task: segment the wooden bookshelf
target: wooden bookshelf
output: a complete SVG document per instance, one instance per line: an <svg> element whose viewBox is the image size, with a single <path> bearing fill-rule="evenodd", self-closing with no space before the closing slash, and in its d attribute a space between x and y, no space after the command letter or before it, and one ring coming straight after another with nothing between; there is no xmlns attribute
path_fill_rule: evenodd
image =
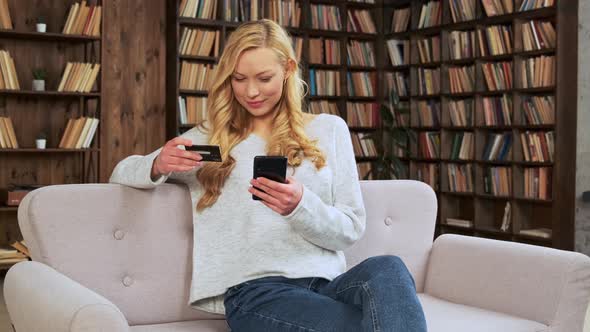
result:
<svg viewBox="0 0 590 332"><path fill-rule="evenodd" d="M339 95L306 95L306 104L321 101L328 101L336 104L340 116L347 120L347 102L364 103L381 103L384 99L384 90L382 86L382 70L386 63L382 57L384 36L383 29L383 17L381 12L383 8L383 1L379 0L374 4L362 3L334 0L299 0L295 2L301 6L301 21L298 27L284 26L291 36L302 38L303 42L300 66L305 82L310 82L310 70L323 71L335 71L339 73L339 79L338 83L340 91ZM207 97L207 91L187 91L179 88L181 65L183 61L205 64L214 64L218 62L218 57L206 56L188 56L180 54L179 50L182 34L182 29L186 27L220 31L220 45L219 54L221 54L226 38L240 23L223 20L223 14L226 10L223 0L217 0L217 14L215 19L203 19L180 17L179 12L180 1L169 1L167 9L167 48L166 127L166 134L168 139L174 137L191 128L191 124L184 124L180 123L178 97L193 96ZM314 38L319 38L339 41L340 64L314 63L310 61L310 41ZM340 14L342 30L324 30L312 28L311 5L323 5L337 7ZM347 46L350 41L369 42L375 55L375 63L371 66L349 65L347 59ZM368 73L375 76L374 94L370 96L350 96L347 91L347 75L349 73ZM376 27L376 33L347 32L349 10L368 10ZM376 129L351 125L351 133L358 132L370 132ZM376 157L357 156L358 163L376 161ZM262 17L268 18L268 6L261 10Z"/></svg>
<svg viewBox="0 0 590 332"><path fill-rule="evenodd" d="M417 155L419 142L412 142L410 156L406 162L410 178L417 179L424 164L435 165L438 176L434 184L439 201L437 234L455 233L535 244L569 250L573 250L574 244L576 113L577 101L577 78L577 0L556 0L555 6L519 12L522 0L514 0L515 13L487 17L481 0L471 0L475 6L475 19L463 22L453 22L447 0L442 1L442 20L441 25L417 29L422 6L429 1L384 0L383 22L391 22L393 10L410 7L411 18L408 30L394 33L388 23L383 25L385 42L392 39L410 41L410 60L402 66L392 66L387 48L383 49L384 71L392 73L410 71L409 79L411 111L410 128L416 132L434 132L439 134L441 143L439 154L441 158L425 159ZM449 52L450 33L454 31L477 31L498 25L510 27L512 52L483 56L479 47L479 35L475 35L474 56L454 60ZM526 60L541 56L553 56L555 60L554 75L556 84L539 87L525 87L519 77L521 67ZM525 51L522 40L522 25L532 20L551 22L556 31L557 46ZM540 133L554 132L553 160L536 162L524 158L520 135L525 132ZM523 100L532 97L554 97L554 121L550 123L530 123L526 121ZM512 86L495 91L489 90L483 73L484 63L512 62ZM550 193L548 198L529 197L524 194L526 170L548 167L552 178L543 180L549 183ZM485 98L500 97L504 95L510 97L511 112L507 124L486 124L483 102ZM504 160L482 160L488 135L494 133L512 133L511 149ZM449 67L475 66L475 91L450 93ZM484 189L484 178L488 168L509 168L510 195L492 195ZM453 136L458 132L472 132L475 140L474 157L466 160L454 160L447 157L452 149ZM471 165L473 183L471 192L454 192L450 190L448 170L452 164L459 166ZM416 104L422 101L432 101L441 104L441 122L439 126L418 126ZM473 100L473 122L464 126L451 123L449 103L458 100ZM416 44L418 40L435 36L440 37L440 61L420 63ZM421 68L440 70L440 92L419 95L417 71ZM519 233L522 229L548 228L553 234L548 238ZM501 229L506 203L511 205L510 226L505 230ZM447 224L448 217L472 221L472 228Z"/></svg>
<svg viewBox="0 0 590 332"><path fill-rule="evenodd" d="M0 90L0 117L10 117L13 122L19 149L0 149L0 187L4 188L11 184L22 185L44 185L98 182L100 151L100 123L89 148L81 149L62 149L58 147L69 119L84 116L95 117L102 121L101 108L102 90L101 85L102 69L91 92L57 92L67 62L89 62L102 64L103 29L101 23L100 36L66 34L62 33L71 5L79 1L72 0L62 1L52 1L48 0L34 1L8 0L8 5L14 29L10 30L0 29L0 49L7 50L14 59L20 90ZM2 237L0 244L7 244L12 240L22 239L17 222L17 207L9 207L0 203L0 230ZM45 91L32 91L32 68L42 68L46 70ZM35 139L40 132L45 132L47 136L47 149L35 149ZM48 30L44 33L35 32L36 18L40 16L44 17ZM87 5L102 5L102 0L90 0ZM8 268L13 264L9 264L0 268Z"/></svg>

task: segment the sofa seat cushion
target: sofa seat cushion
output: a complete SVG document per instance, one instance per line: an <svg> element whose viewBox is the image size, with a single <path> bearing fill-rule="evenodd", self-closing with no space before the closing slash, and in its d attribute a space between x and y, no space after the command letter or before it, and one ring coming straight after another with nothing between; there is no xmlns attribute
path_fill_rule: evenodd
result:
<svg viewBox="0 0 590 332"><path fill-rule="evenodd" d="M130 328L131 332L226 332L230 331L228 326L225 320L196 320L192 321L187 321L150 325L137 325Z"/></svg>
<svg viewBox="0 0 590 332"><path fill-rule="evenodd" d="M418 294L424 310L427 321L428 331L431 332L496 332L500 331L507 332L539 332L550 331L549 327L540 323L496 312L449 302L426 294Z"/></svg>

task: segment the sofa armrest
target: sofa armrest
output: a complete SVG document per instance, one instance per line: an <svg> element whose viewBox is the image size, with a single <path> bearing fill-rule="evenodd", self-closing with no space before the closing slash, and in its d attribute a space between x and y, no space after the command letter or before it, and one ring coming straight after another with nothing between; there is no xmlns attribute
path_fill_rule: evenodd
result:
<svg viewBox="0 0 590 332"><path fill-rule="evenodd" d="M16 264L7 272L4 283L4 295L9 315L17 332L52 331L58 332L91 331L113 331L118 332L129 331L129 327L126 319L120 310L108 300L58 272L50 267L38 262L28 261Z"/></svg>
<svg viewBox="0 0 590 332"><path fill-rule="evenodd" d="M578 253L510 242L447 234L438 237L433 246L426 278L425 293L451 302L468 305L504 313L539 322L551 327L552 332L581 331L584 323L585 314L590 298L590 258Z"/></svg>

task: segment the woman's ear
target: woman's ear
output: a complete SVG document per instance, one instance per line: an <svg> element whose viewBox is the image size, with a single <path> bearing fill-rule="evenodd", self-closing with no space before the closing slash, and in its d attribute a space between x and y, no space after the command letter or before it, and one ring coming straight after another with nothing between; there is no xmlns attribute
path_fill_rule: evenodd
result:
<svg viewBox="0 0 590 332"><path fill-rule="evenodd" d="M292 59L289 58L287 61L285 70L285 74L284 83L286 83L286 80L295 72L296 68L296 62Z"/></svg>

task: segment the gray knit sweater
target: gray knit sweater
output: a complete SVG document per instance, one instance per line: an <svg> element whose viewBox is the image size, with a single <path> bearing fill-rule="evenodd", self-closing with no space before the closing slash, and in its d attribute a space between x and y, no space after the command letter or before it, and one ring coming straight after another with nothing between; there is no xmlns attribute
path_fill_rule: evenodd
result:
<svg viewBox="0 0 590 332"><path fill-rule="evenodd" d="M252 168L254 156L265 155L266 141L253 133L233 148L231 154L236 160L236 166L226 181L216 204L199 212L193 212L194 233L193 268L189 305L202 310L215 313L224 314L223 295L229 287L253 279L269 276L282 276L290 278L321 277L331 280L346 271L346 263L342 250L350 246L363 234L365 227L365 213L350 135L347 125L340 117L321 113L306 125L305 131L311 139L318 139L318 146L325 154L327 163L319 172L310 160L305 159L298 168L288 167L288 174L304 185L302 199L293 212L284 217L254 199L248 191L253 172ZM166 181L170 177L188 185L194 207L204 191L195 177L196 169L183 173L173 173L153 181L150 176L152 164L160 149L146 156L134 155L122 160L113 171L110 182L138 188L152 188ZM196 127L181 136L192 140L193 144L207 144L207 136Z"/></svg>

